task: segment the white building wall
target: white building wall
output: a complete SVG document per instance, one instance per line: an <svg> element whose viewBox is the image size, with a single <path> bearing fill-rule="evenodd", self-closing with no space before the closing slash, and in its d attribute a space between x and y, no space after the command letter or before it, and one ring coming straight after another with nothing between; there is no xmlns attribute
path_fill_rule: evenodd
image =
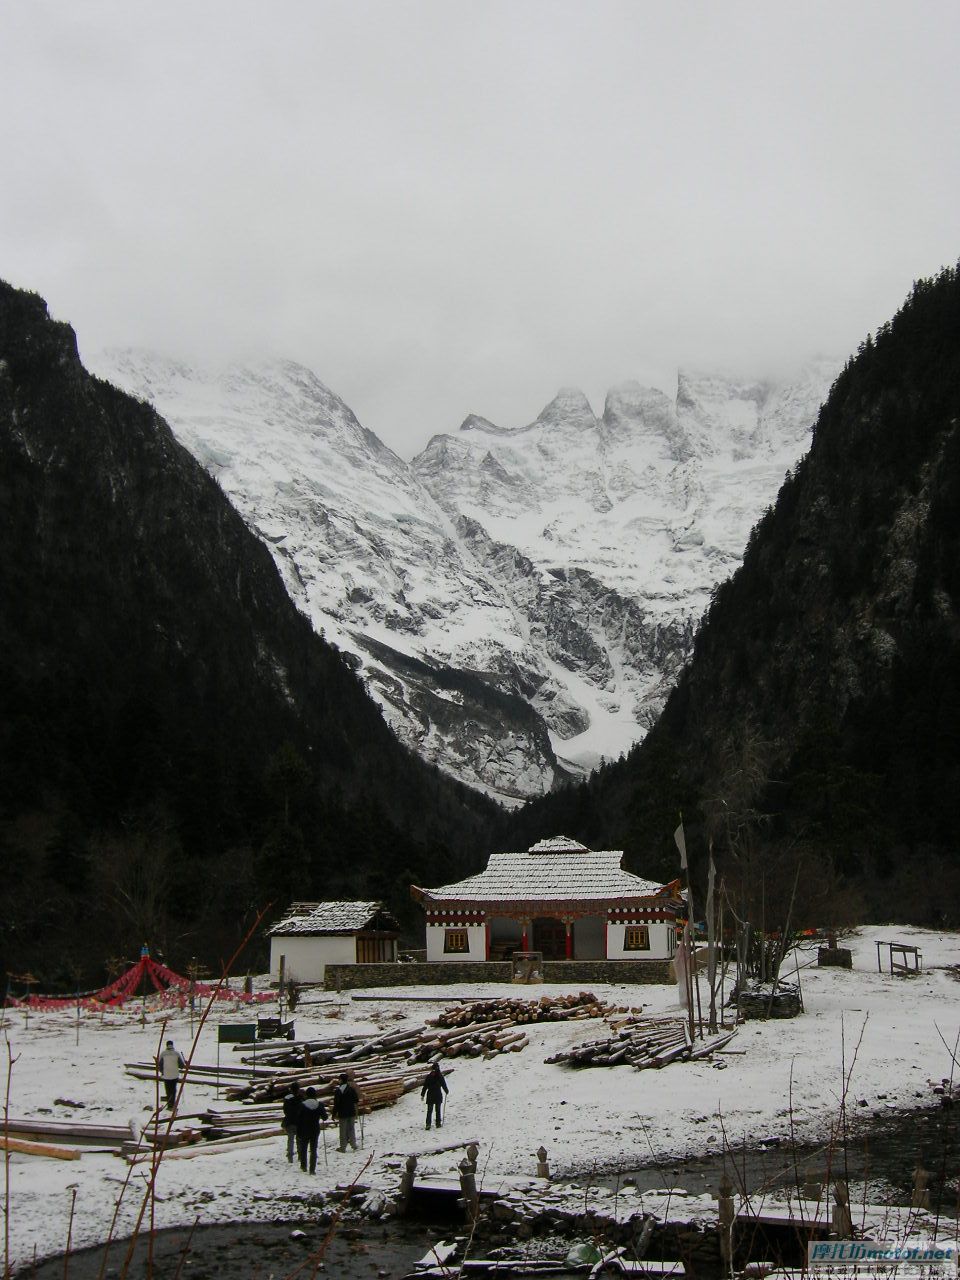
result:
<svg viewBox="0 0 960 1280"><path fill-rule="evenodd" d="M353 935L332 937L298 936L271 936L270 945L270 975L275 981L279 979L280 955L286 955L285 972L287 978L300 982L322 982L326 964L351 964L356 962L356 940Z"/></svg>
<svg viewBox="0 0 960 1280"><path fill-rule="evenodd" d="M671 931L676 927L666 922L645 922L649 932L650 949L642 951L624 949L625 928L630 927L620 923L609 923L607 930L607 958L617 960L671 959L675 950L670 947Z"/></svg>
<svg viewBox="0 0 960 1280"><path fill-rule="evenodd" d="M448 926L427 924L426 929L427 961L486 961L486 930L484 925ZM465 928L468 936L468 951L444 952L444 939L448 928Z"/></svg>

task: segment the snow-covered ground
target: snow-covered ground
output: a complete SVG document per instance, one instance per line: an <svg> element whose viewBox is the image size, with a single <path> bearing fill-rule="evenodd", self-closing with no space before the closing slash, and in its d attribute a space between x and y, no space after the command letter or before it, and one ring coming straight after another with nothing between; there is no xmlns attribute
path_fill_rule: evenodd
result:
<svg viewBox="0 0 960 1280"><path fill-rule="evenodd" d="M930 1083L950 1075L950 1057L937 1032L953 1047L960 1025L960 989L946 966L960 965L960 935L894 926L864 929L846 942L854 951L854 971L809 967L801 971L807 1014L795 1020L744 1024L730 1047L747 1051L708 1061L639 1072L628 1066L580 1071L544 1063L544 1058L604 1032L596 1020L532 1025L529 1045L521 1054L451 1061L449 1104L442 1133L424 1132L424 1110L417 1092L366 1118L364 1150L340 1156L328 1134L329 1164L311 1178L286 1162L283 1138L160 1166L155 1225L297 1217L303 1198L356 1176L372 1154L363 1183L395 1191L404 1154L421 1153L420 1170L449 1173L463 1153L426 1154L441 1145L475 1139L481 1143L479 1168L488 1187L514 1175L535 1175L537 1146L545 1145L555 1174L634 1166L719 1149L725 1140L738 1145L788 1133L791 1096L797 1139L816 1139L828 1133L859 1041L849 1094L859 1116L931 1101ZM117 1124L148 1119L155 1087L126 1075L124 1062L149 1060L166 1034L186 1050L190 1037L189 1015L148 1014L145 1026L132 1006L126 1014L83 1015L78 1036L72 1013L8 1013L5 1031L13 1059L9 1115ZM20 1263L63 1250L73 1190L77 1192L72 1236L75 1248L105 1239L128 1165L118 1156L85 1151L78 1162L12 1154L9 1163L11 1256ZM296 1010L298 1039L419 1023L444 1005L360 1000L317 992ZM676 990L667 986L595 986L598 997L616 1004L643 1005L647 1014L677 1014ZM923 952L924 972L909 980L877 972L876 939L914 942ZM576 988L493 985L434 989L439 996L554 994ZM248 1021L249 1009L211 1017L199 1040L195 1061L216 1063L216 1021ZM129 1234L138 1209L143 1176L136 1172L123 1202L116 1235ZM214 1087L187 1082L181 1109L192 1112L214 1102ZM384 996L432 994L423 987L382 992ZM224 1045L221 1059L235 1065L239 1057ZM82 1109L56 1103L59 1098L82 1104Z"/></svg>

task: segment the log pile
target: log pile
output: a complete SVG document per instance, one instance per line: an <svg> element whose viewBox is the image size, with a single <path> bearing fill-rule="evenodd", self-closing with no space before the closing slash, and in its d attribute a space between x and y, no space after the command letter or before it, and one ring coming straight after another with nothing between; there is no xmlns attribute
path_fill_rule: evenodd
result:
<svg viewBox="0 0 960 1280"><path fill-rule="evenodd" d="M303 1089L313 1087L329 1108L340 1075L346 1071L361 1097L361 1113L394 1105L404 1094L421 1088L428 1064L461 1056L490 1058L502 1053L520 1053L529 1043L526 1024L637 1014L627 1009L604 1004L591 993L582 992L577 995L526 1000L509 997L449 1008L426 1023L365 1035L345 1035L324 1039L294 1041L266 1049L259 1047L254 1057L238 1047L243 1065L207 1065L193 1061L188 1069L187 1085L220 1083L229 1101L241 1103L240 1107L177 1115L173 1128L164 1116L146 1129L136 1152L129 1143L125 1153L132 1159L142 1159L160 1147L171 1157L224 1149L234 1144L272 1138L281 1133L282 1099L294 1081ZM127 1072L142 1079L157 1079L154 1063L127 1063Z"/></svg>
<svg viewBox="0 0 960 1280"><path fill-rule="evenodd" d="M280 1049L257 1053L257 1071L262 1081L228 1084L227 1097L262 1100L282 1096L293 1079L331 1092L341 1071L348 1070L358 1088L366 1082L367 1070L401 1079L404 1092L422 1083L422 1072L411 1071L417 1065L461 1056L490 1058L500 1053L519 1052L530 1042L520 1025L538 1022L601 1017L617 1011L586 992L577 996L550 998L533 1001L502 999L451 1008L425 1024L367 1036L343 1036L332 1040L298 1041Z"/></svg>
<svg viewBox="0 0 960 1280"><path fill-rule="evenodd" d="M735 1031L701 1040L691 1040L687 1022L683 1019L661 1019L627 1018L620 1023L613 1036L585 1043L546 1059L546 1063L561 1063L574 1067L603 1067L627 1063L638 1069L661 1068L677 1060L689 1061L707 1057L728 1043Z"/></svg>
<svg viewBox="0 0 960 1280"><path fill-rule="evenodd" d="M427 1024L447 1028L454 1028L476 1023L503 1022L518 1024L605 1017L617 1013L627 1013L626 1009L604 1004L591 992L581 992L576 995L551 997L546 995L537 1000L525 1000L513 997L503 997L473 1003L467 1008L452 1008L445 1010Z"/></svg>

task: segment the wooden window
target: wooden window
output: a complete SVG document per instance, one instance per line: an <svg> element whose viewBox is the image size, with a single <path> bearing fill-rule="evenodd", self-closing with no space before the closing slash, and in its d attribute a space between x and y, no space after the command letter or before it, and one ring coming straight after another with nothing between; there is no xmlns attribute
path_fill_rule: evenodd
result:
<svg viewBox="0 0 960 1280"><path fill-rule="evenodd" d="M463 954L469 952L469 937L467 928L447 928L444 934L444 954Z"/></svg>
<svg viewBox="0 0 960 1280"><path fill-rule="evenodd" d="M625 926L624 935L624 951L642 951L650 949L649 932L647 925Z"/></svg>

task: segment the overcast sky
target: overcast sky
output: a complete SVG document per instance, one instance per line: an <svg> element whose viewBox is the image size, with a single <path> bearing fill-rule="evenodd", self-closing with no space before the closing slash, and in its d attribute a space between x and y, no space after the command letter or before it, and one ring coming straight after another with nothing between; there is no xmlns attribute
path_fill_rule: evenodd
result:
<svg viewBox="0 0 960 1280"><path fill-rule="evenodd" d="M897 309L914 280L960 257L960 6L955 0L703 3L603 0L162 0L0 0L0 277L45 295L54 315L75 325L83 353L110 345L146 345L200 361L277 354L307 363L371 428L406 457L474 411L508 427L530 422L561 385L581 386L600 410L606 388L632 377L672 390L678 364L775 373L818 353L845 355Z"/></svg>

